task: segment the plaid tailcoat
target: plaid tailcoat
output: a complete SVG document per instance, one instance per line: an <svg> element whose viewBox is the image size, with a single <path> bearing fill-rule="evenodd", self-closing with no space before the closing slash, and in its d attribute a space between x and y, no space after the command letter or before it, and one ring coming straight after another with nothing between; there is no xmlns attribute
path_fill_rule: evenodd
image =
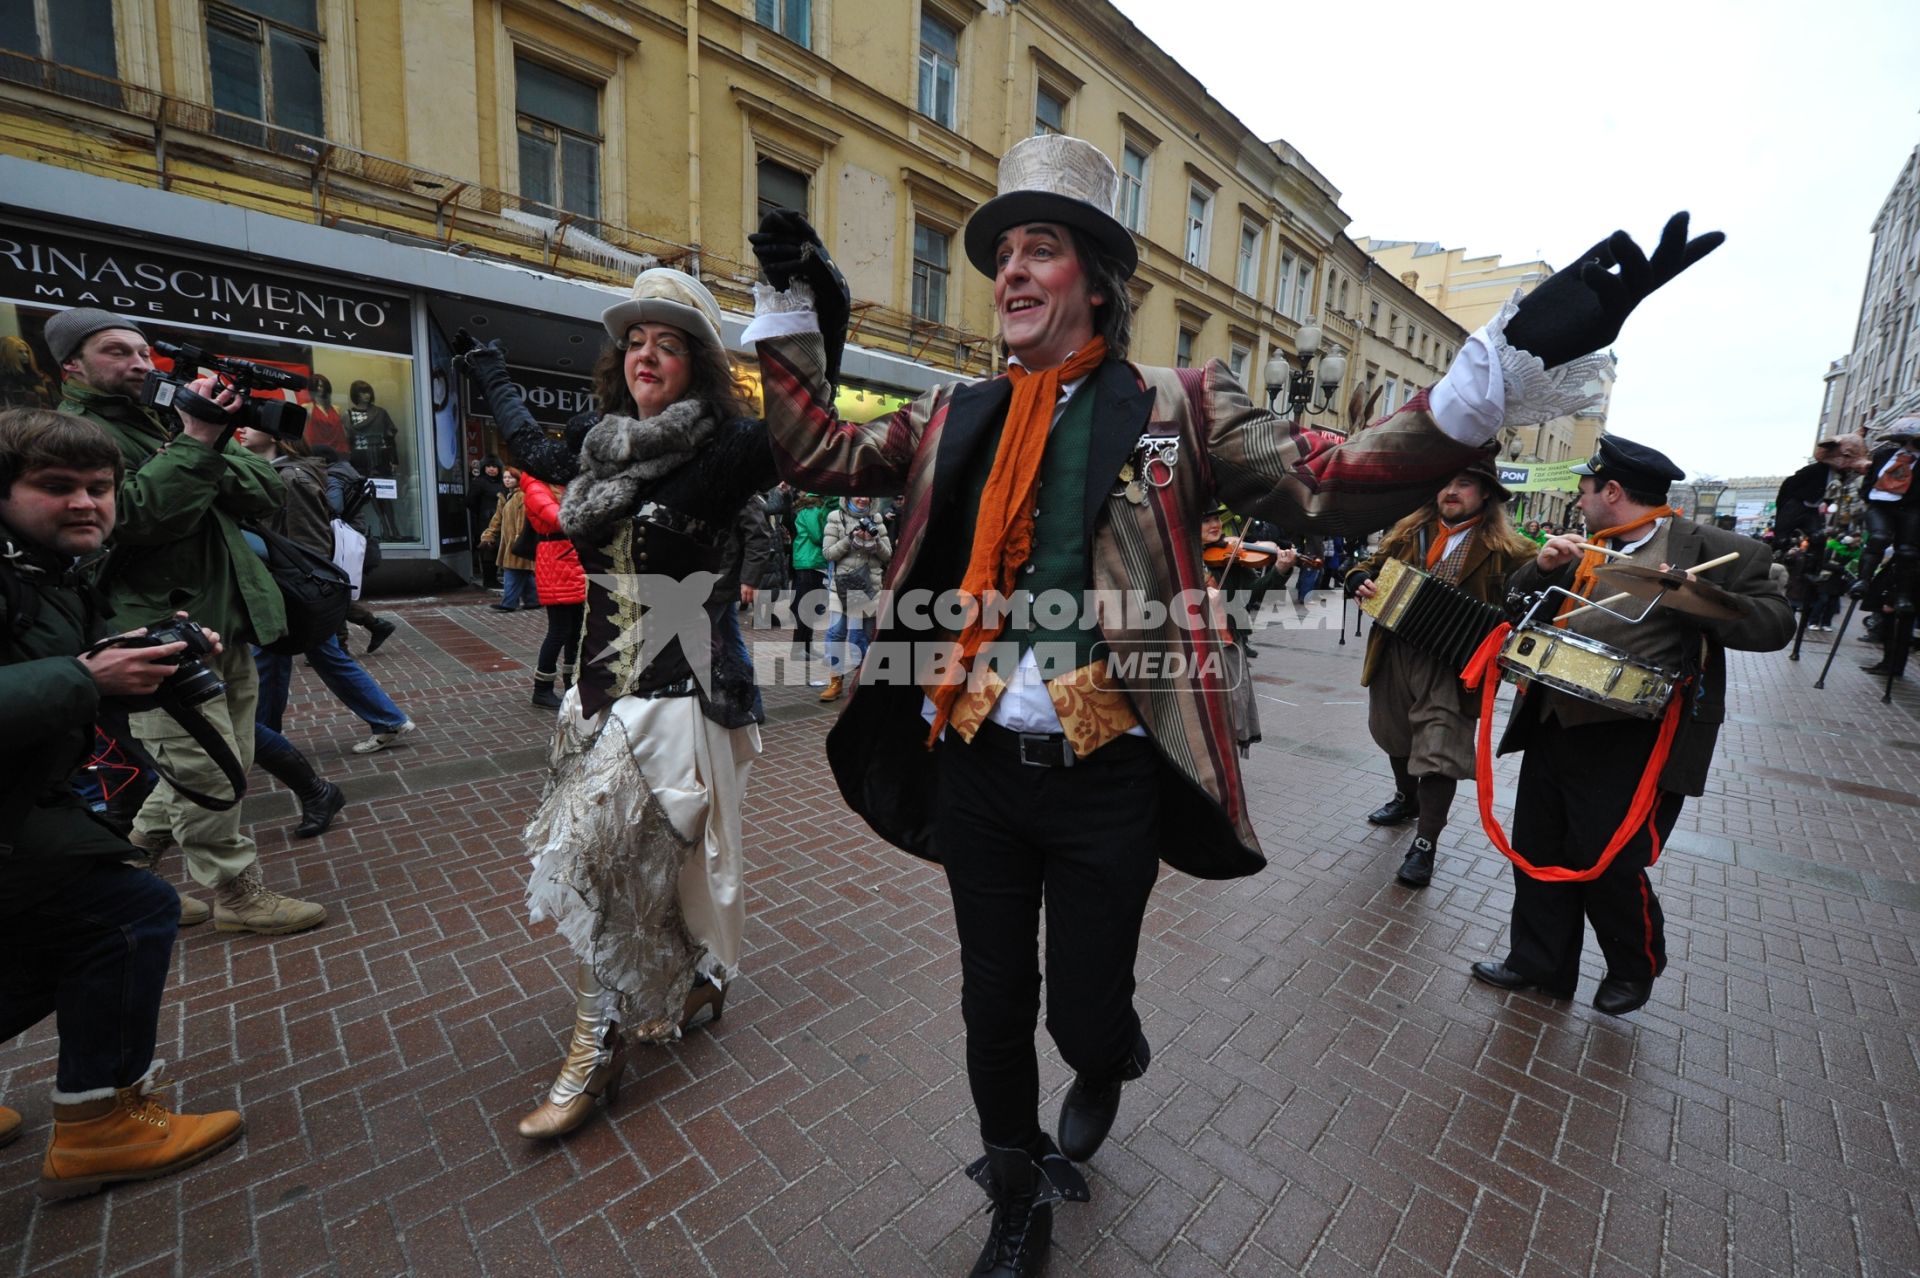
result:
<svg viewBox="0 0 1920 1278"><path fill-rule="evenodd" d="M1151 650L1159 661L1119 679L1160 755L1161 857L1177 869L1205 878L1234 878L1264 868L1239 774L1216 634L1205 622L1205 576L1199 553L1198 520L1219 501L1286 526L1353 535L1385 527L1421 504L1478 451L1447 438L1427 416L1425 396L1350 441L1295 427L1253 404L1218 360L1199 370L1153 369L1110 358L1077 393L1097 395L1084 507L1099 628L1116 653ZM844 495L903 495L896 549L884 584L896 599L917 588L937 592L957 587L972 531L955 525L956 500L976 451L994 446L1012 394L1006 377L939 387L892 414L859 425L835 419L817 333L758 342L766 417L777 464L788 481L805 490ZM826 743L829 761L845 801L884 838L907 851L938 861L930 820L934 771L919 687L902 679L864 681L845 705ZM1171 483L1148 491L1144 505L1113 494L1119 472L1147 435L1179 442ZM885 605L874 649L935 635L907 631ZM1161 620L1119 607L1128 592L1168 605Z"/></svg>

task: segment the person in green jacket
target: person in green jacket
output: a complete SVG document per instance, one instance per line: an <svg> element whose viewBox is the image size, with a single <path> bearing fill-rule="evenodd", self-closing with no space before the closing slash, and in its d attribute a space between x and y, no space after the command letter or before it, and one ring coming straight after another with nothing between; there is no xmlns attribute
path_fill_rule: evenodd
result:
<svg viewBox="0 0 1920 1278"><path fill-rule="evenodd" d="M179 898L166 881L126 863L135 850L81 801L69 778L93 751L95 717L104 698L148 695L173 673L185 644L96 646L108 631L92 578L114 519L120 459L116 445L93 427L42 409L0 411L0 764L0 1043L58 1013L59 1056L52 1099L53 1131L39 1186L41 1197L62 1198L91 1193L112 1182L162 1176L229 1146L243 1130L239 1113L175 1114L156 1095L159 1010L178 924ZM0 1145L20 1135L21 1114L0 1106Z"/></svg>
<svg viewBox="0 0 1920 1278"><path fill-rule="evenodd" d="M99 310L76 307L47 321L44 337L65 378L59 411L93 420L120 448L124 462L113 551L104 579L110 603L122 625L145 625L184 609L196 623L225 635L227 647L208 663L225 684L225 696L198 707L244 768L251 766L258 680L248 645L272 643L286 632L279 588L243 536L242 522L268 520L282 508L283 487L271 464L232 443L228 425L176 413L161 415L140 403L141 388L153 366L147 338L131 321ZM191 804L163 779L135 817L131 841L157 859L172 842L179 843L193 879L215 891L214 907L183 897L181 923L197 923L212 915L218 930L277 935L304 930L326 921L326 907L281 896L262 886L254 841L241 831L238 807L218 812ZM173 776L205 793L224 785L217 763L164 711L150 710L128 717L135 737ZM227 408L237 403L237 394L204 376L191 389Z"/></svg>
<svg viewBox="0 0 1920 1278"><path fill-rule="evenodd" d="M795 628L795 641L803 648L803 663L808 670L810 686L825 688L828 682L825 673L816 679L811 675L810 666L815 619L825 619L829 600L825 591L827 562L823 548L824 529L829 512L828 506L816 493L794 492L794 533L792 552Z"/></svg>

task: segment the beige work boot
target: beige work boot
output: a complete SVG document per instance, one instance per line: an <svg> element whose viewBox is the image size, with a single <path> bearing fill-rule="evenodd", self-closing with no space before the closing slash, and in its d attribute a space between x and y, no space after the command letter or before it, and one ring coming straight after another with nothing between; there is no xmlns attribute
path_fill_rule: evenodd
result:
<svg viewBox="0 0 1920 1278"><path fill-rule="evenodd" d="M327 910L323 905L284 897L267 889L262 885L258 866L256 862L233 879L216 888L213 917L216 930L223 932L248 932L270 936L290 934L310 929L327 921Z"/></svg>
<svg viewBox="0 0 1920 1278"><path fill-rule="evenodd" d="M230 1146L240 1136L245 1124L235 1110L199 1115L173 1113L166 1108L157 1089L159 1065L132 1087L111 1090L97 1098L91 1092L64 1102L56 1092L53 1136L45 1157L38 1192L42 1198L55 1199L89 1195L112 1183L163 1177L200 1161Z"/></svg>
<svg viewBox="0 0 1920 1278"><path fill-rule="evenodd" d="M0 1147L7 1146L20 1136L22 1125L22 1117L19 1112L5 1106L0 1106Z"/></svg>
<svg viewBox="0 0 1920 1278"><path fill-rule="evenodd" d="M129 833L128 841L140 855L128 859L127 864L159 874L161 862L167 852L178 847L170 831L162 830L146 833L136 830ZM205 901L181 893L179 897L180 903L179 926L185 927L204 923L211 917L212 909Z"/></svg>

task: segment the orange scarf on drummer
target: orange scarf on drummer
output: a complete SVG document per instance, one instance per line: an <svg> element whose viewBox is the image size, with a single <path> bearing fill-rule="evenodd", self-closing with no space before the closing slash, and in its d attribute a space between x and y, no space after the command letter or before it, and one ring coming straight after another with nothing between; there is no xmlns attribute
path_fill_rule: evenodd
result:
<svg viewBox="0 0 1920 1278"><path fill-rule="evenodd" d="M1445 548L1453 536L1477 525L1483 519L1481 514L1454 525L1449 525L1436 516L1435 521L1435 531L1431 534L1424 567L1431 573L1445 555Z"/></svg>
<svg viewBox="0 0 1920 1278"><path fill-rule="evenodd" d="M1670 505L1662 505L1632 522L1601 530L1585 539L1590 543L1604 545L1611 539L1647 527L1659 519L1675 515L1675 510ZM1587 599L1596 582L1595 573L1609 558L1596 550L1585 550L1572 583L1572 594ZM1565 599L1559 611L1563 613L1581 605L1573 599Z"/></svg>
<svg viewBox="0 0 1920 1278"><path fill-rule="evenodd" d="M1007 370L1013 393L992 467L980 499L970 557L959 589L970 599L968 622L957 639L957 663L946 680L931 692L937 710L928 742L937 740L963 690L975 656L1004 629L1004 616L986 627L980 602L992 593L1010 597L1018 570L1032 554L1034 496L1061 386L1092 373L1106 357L1105 340L1097 336L1060 366L1036 372L1014 364Z"/></svg>

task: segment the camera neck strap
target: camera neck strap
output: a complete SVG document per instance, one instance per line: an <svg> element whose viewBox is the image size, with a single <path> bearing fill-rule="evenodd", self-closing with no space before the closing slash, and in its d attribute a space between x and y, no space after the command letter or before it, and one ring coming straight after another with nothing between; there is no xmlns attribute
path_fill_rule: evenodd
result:
<svg viewBox="0 0 1920 1278"><path fill-rule="evenodd" d="M122 699L102 698L97 717L98 728L117 741L134 762L164 778L178 794L200 807L213 811L226 811L237 805L247 793L246 774L225 738L193 707L164 691L143 699L151 704L138 707L162 709L190 735L224 776L233 795L227 799L207 796L181 780L146 750L132 731L128 719L129 706ZM115 636L92 645L86 656L114 646L128 646L128 636Z"/></svg>

